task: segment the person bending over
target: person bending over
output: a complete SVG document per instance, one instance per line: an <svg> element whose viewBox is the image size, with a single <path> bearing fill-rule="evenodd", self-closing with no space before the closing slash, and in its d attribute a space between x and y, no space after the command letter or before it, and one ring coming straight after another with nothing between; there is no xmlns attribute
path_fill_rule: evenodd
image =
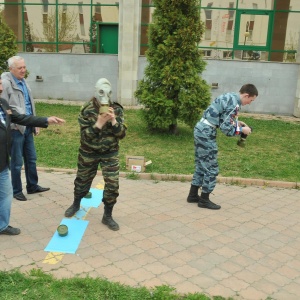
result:
<svg viewBox="0 0 300 300"><path fill-rule="evenodd" d="M210 193L214 190L216 183L216 179L219 172L217 157L218 149L216 139L218 127L226 136L234 136L243 134L247 135L251 134L251 128L247 126L244 122L238 120L238 112L241 106L249 104L255 100L258 95L257 88L252 84L246 84L241 87L239 93L226 93L219 96L214 100L204 112L202 118L196 125L194 129L195 161L195 169L189 193L187 198L187 202L192 203L198 203L198 207L212 209L219 209L222 207L212 202L209 197ZM198 191L201 186L202 190L201 195L198 195Z"/></svg>

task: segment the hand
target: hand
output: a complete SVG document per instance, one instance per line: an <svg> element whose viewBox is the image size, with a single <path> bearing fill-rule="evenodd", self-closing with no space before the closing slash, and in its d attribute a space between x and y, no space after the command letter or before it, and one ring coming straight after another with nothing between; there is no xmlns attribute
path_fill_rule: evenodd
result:
<svg viewBox="0 0 300 300"><path fill-rule="evenodd" d="M109 115L111 116L111 120L109 121L113 124L111 125L115 125L117 123L114 110L112 107L109 107Z"/></svg>
<svg viewBox="0 0 300 300"><path fill-rule="evenodd" d="M239 127L243 127L247 126L248 128L248 125L242 121L238 121L238 125Z"/></svg>
<svg viewBox="0 0 300 300"><path fill-rule="evenodd" d="M99 114L97 120L95 124L99 129L103 129L102 128L107 122L111 122L113 126L114 124L115 126L116 122L114 110L112 107L109 107L109 111L107 113Z"/></svg>
<svg viewBox="0 0 300 300"><path fill-rule="evenodd" d="M251 128L247 126L243 127L242 128L242 133L246 134L247 135L251 134Z"/></svg>
<svg viewBox="0 0 300 300"><path fill-rule="evenodd" d="M34 135L36 136L39 135L40 131L40 128L39 127L35 127L35 131Z"/></svg>
<svg viewBox="0 0 300 300"><path fill-rule="evenodd" d="M64 121L66 120L57 117L55 116L50 116L52 117L48 117L48 124L51 125L61 125L66 122Z"/></svg>

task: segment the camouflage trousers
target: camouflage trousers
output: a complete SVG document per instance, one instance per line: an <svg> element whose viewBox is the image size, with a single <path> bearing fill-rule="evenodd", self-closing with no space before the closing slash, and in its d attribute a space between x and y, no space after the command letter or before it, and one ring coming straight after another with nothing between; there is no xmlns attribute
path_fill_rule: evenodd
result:
<svg viewBox="0 0 300 300"><path fill-rule="evenodd" d="M100 155L95 153L86 152L79 148L78 161L78 168L76 178L74 182L74 199L82 199L89 191L93 181L97 173L98 167L100 163L100 165L105 185L104 184L103 200L102 200L104 204L115 204L117 200L119 193L119 158L117 152L106 154Z"/></svg>
<svg viewBox="0 0 300 300"><path fill-rule="evenodd" d="M192 181L192 185L202 187L202 192L207 193L211 193L214 189L216 185L216 178L219 172L217 157L218 149L216 141L217 132L216 129L204 123L198 122L194 129L195 160L195 170Z"/></svg>

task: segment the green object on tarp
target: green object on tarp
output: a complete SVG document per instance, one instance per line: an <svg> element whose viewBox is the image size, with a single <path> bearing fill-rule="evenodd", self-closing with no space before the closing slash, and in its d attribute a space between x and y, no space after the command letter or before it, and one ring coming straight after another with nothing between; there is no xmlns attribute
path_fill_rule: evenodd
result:
<svg viewBox="0 0 300 300"><path fill-rule="evenodd" d="M92 198L92 194L93 193L89 192L83 197L86 198Z"/></svg>
<svg viewBox="0 0 300 300"><path fill-rule="evenodd" d="M68 235L68 227L66 225L62 224L58 226L57 231L59 235L59 236L63 237Z"/></svg>

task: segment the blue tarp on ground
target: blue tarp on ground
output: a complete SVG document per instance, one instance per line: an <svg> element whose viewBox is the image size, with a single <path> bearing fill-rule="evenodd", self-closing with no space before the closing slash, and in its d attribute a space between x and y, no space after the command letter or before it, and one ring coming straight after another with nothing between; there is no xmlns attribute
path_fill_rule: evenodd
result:
<svg viewBox="0 0 300 300"><path fill-rule="evenodd" d="M70 253L74 254L76 251L79 245L85 231L89 222L90 221L71 219L66 218L62 220L60 224L65 224L68 228L68 235L63 237L59 236L58 232L56 231L47 246L44 250L46 251L53 252Z"/></svg>

